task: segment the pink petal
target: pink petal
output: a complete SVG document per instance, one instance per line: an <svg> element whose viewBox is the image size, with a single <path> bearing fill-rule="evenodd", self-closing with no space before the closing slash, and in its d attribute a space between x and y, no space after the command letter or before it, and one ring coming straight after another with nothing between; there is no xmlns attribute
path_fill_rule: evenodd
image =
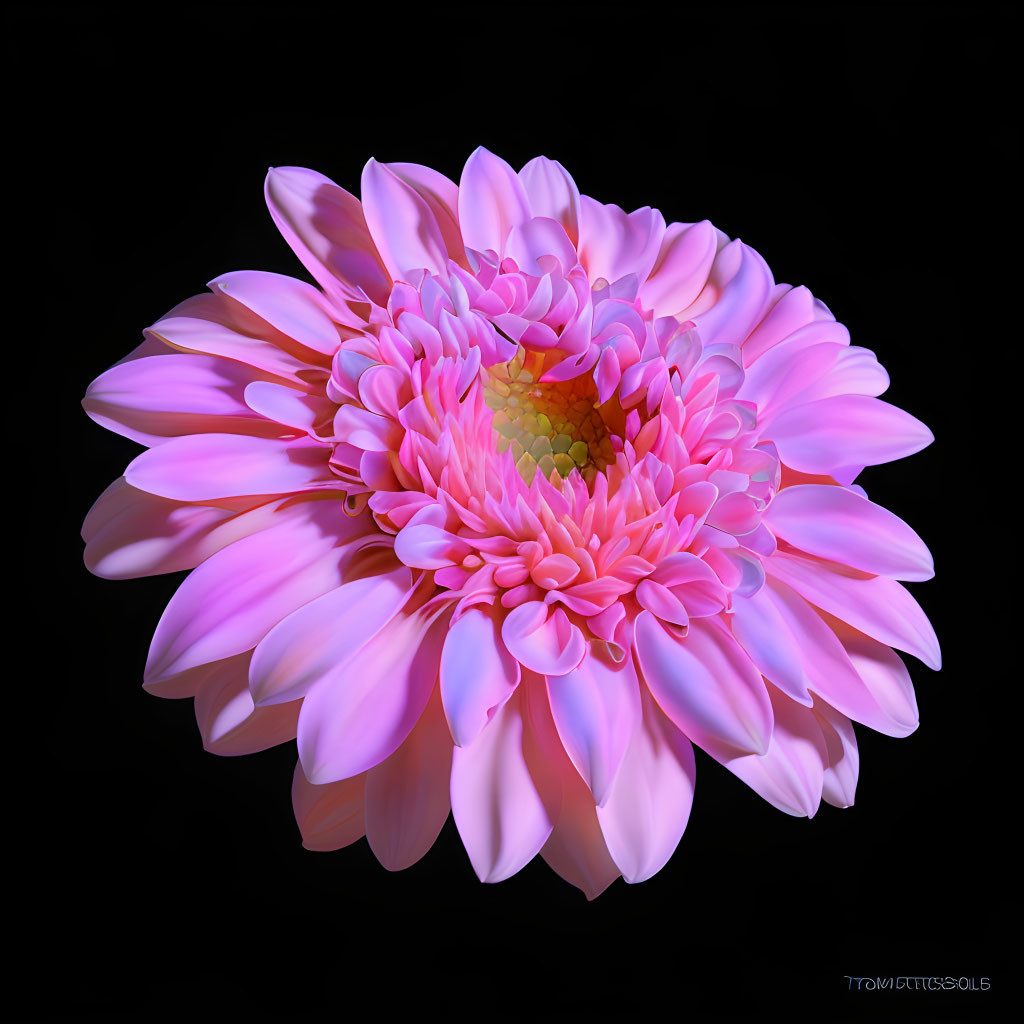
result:
<svg viewBox="0 0 1024 1024"><path fill-rule="evenodd" d="M317 289L302 281L280 274L257 271L239 271L222 275L208 283L208 287L221 292L243 305L283 334L314 352L332 357L340 345L340 336L336 325L327 314L323 297Z"/></svg>
<svg viewBox="0 0 1024 1024"><path fill-rule="evenodd" d="M537 275L542 273L537 261L543 256L550 255L557 258L564 273L569 271L576 264L576 251L564 228L556 221L546 217L535 217L522 224L513 226L507 239L505 255L515 260L520 269L526 273ZM522 315L530 317L529 310ZM540 312L547 312L546 308Z"/></svg>
<svg viewBox="0 0 1024 1024"><path fill-rule="evenodd" d="M637 677L630 657L617 664L605 653L592 646L578 668L562 676L547 679L547 690L554 723L567 753L599 805L606 801L630 740L640 721L640 693Z"/></svg>
<svg viewBox="0 0 1024 1024"><path fill-rule="evenodd" d="M415 270L424 269L433 274L446 272L448 256L446 245L433 211L417 191L386 166L371 158L363 169L361 184L363 212L369 230L386 269L394 280L408 281Z"/></svg>
<svg viewBox="0 0 1024 1024"><path fill-rule="evenodd" d="M507 649L522 665L540 675L553 676L563 675L578 667L586 652L586 644L582 632L570 622L564 611L560 608L552 609L540 601L528 601L513 609L505 619L502 628L502 638Z"/></svg>
<svg viewBox="0 0 1024 1024"><path fill-rule="evenodd" d="M156 682L193 667L250 650L288 613L341 584L344 559L343 542L368 529L366 517L347 518L339 501L296 502L273 513L277 521L255 535L242 538L208 558L178 588L158 623L151 645L145 673L147 681Z"/></svg>
<svg viewBox="0 0 1024 1024"><path fill-rule="evenodd" d="M318 426L329 431L337 407L324 397L314 395L272 382L258 381L248 385L244 392L244 403L254 412L267 420L281 433L285 432L314 434Z"/></svg>
<svg viewBox="0 0 1024 1024"><path fill-rule="evenodd" d="M483 882L498 882L516 873L538 853L551 834L554 818L538 791L527 764L524 747L523 689L519 688L498 710L472 743L454 750L452 759L451 802L453 817L476 874Z"/></svg>
<svg viewBox="0 0 1024 1024"><path fill-rule="evenodd" d="M907 580L926 580L934 575L931 556L920 537L897 516L850 490L840 487L808 484L783 488L774 498L766 513L766 520L775 534L808 553L867 572Z"/></svg>
<svg viewBox="0 0 1024 1024"><path fill-rule="evenodd" d="M592 283L602 278L611 284L630 274L636 275L638 282L646 279L656 261L665 231L664 219L658 211L645 206L628 215L616 205L603 205L587 196L581 196L579 259Z"/></svg>
<svg viewBox="0 0 1024 1024"><path fill-rule="evenodd" d="M774 285L771 273L762 257L748 246L737 239L727 245L717 254L710 279L722 278L721 291L714 305L704 312L690 316L705 348L714 345L741 345L764 316Z"/></svg>
<svg viewBox="0 0 1024 1024"><path fill-rule="evenodd" d="M245 387L260 375L244 364L209 356L179 353L171 358L151 356L116 365L91 383L82 404L87 414L100 425L146 445L160 445L169 437L201 433L235 433L266 437L279 436L281 428L264 420L247 406L243 396Z"/></svg>
<svg viewBox="0 0 1024 1024"><path fill-rule="evenodd" d="M467 267L464 244L458 222L458 186L445 176L428 167L413 163L390 162L385 166L416 191L429 207L439 228L450 258L461 266Z"/></svg>
<svg viewBox="0 0 1024 1024"><path fill-rule="evenodd" d="M298 356L278 344L288 340L241 305L220 293L199 295L187 300L145 331L147 338L157 340L176 350L213 356L243 364L258 372L252 376L257 379L276 378L301 388L306 388L325 379L326 369Z"/></svg>
<svg viewBox="0 0 1024 1024"><path fill-rule="evenodd" d="M205 749L212 753L231 756L252 753L295 739L299 708L299 701L270 708L255 708L248 688L249 652L215 663L195 696L195 713Z"/></svg>
<svg viewBox="0 0 1024 1024"><path fill-rule="evenodd" d="M797 471L812 474L829 474L842 467L875 465L906 457L923 449L934 440L933 434L923 423L904 411L875 398L858 394L832 397L788 408L773 420L765 432L764 439L774 442L784 463Z"/></svg>
<svg viewBox="0 0 1024 1024"><path fill-rule="evenodd" d="M298 733L299 755L307 777L318 784L345 778L367 771L391 755L402 744L424 710L437 679L440 654L449 618L441 608L399 614L349 660L346 672L324 675L306 694L300 714Z"/></svg>
<svg viewBox="0 0 1024 1024"><path fill-rule="evenodd" d="M686 827L692 804L695 780L695 761L692 747L686 738L662 713L645 692L642 696L642 720L637 724L606 803L596 813L611 856L627 883L637 883L650 878L664 866L676 848Z"/></svg>
<svg viewBox="0 0 1024 1024"><path fill-rule="evenodd" d="M691 305L704 287L717 251L717 232L707 220L691 225L673 223L667 227L655 265L649 277L641 286L638 297L646 309L650 309L655 316L674 315Z"/></svg>
<svg viewBox="0 0 1024 1024"><path fill-rule="evenodd" d="M184 504L137 490L119 478L94 503L83 525L82 536L86 542L85 563L91 572L106 579L123 579L191 569L227 544L261 530L274 521L274 511L287 499L261 504L252 510L239 512L219 507Z"/></svg>
<svg viewBox="0 0 1024 1024"><path fill-rule="evenodd" d="M436 688L422 716L400 747L385 760L366 772L365 803L366 834L370 847L381 864L390 871L403 870L422 858L435 842L448 815L450 807L449 794L452 753L452 745L438 692Z"/></svg>
<svg viewBox="0 0 1024 1024"><path fill-rule="evenodd" d="M774 717L773 734L767 751L763 756L749 755L733 758L717 758L731 771L775 807L791 815L813 817L821 801L824 769L829 760L827 749L816 715L811 709L795 703L769 684Z"/></svg>
<svg viewBox="0 0 1024 1024"><path fill-rule="evenodd" d="M341 486L328 467L329 447L306 438L291 441L253 437L237 434L214 433L177 437L136 457L125 470L125 479L132 486L164 497L186 501L202 501L235 496L274 495Z"/></svg>
<svg viewBox="0 0 1024 1024"><path fill-rule="evenodd" d="M302 772L301 763L297 763L293 777L292 796L294 814L306 849L325 852L339 849L354 843L364 835L364 774L325 785L312 785Z"/></svg>
<svg viewBox="0 0 1024 1024"><path fill-rule="evenodd" d="M878 641L912 654L937 671L942 663L937 636L920 606L903 586L893 580L880 576L865 579L842 575L829 565L814 560L780 552L767 561L768 572L801 594L806 600Z"/></svg>
<svg viewBox="0 0 1024 1024"><path fill-rule="evenodd" d="M400 612L412 589L412 573L402 566L382 574L349 581L302 606L280 621L259 643L253 655L249 683L255 701L261 705L278 704L304 696L313 685L326 676L342 672L347 662Z"/></svg>
<svg viewBox="0 0 1024 1024"><path fill-rule="evenodd" d="M859 772L859 753L853 724L847 717L840 714L823 701L816 701L814 710L826 745L828 761L823 780L823 797L827 803L839 807L853 806Z"/></svg>
<svg viewBox="0 0 1024 1024"><path fill-rule="evenodd" d="M504 255L505 242L512 227L523 223L531 217L529 202L522 184L511 167L503 160L481 146L473 152L465 165L460 182L458 200L459 206L458 217L464 241L467 246L480 252L493 250L500 256Z"/></svg>
<svg viewBox="0 0 1024 1024"><path fill-rule="evenodd" d="M440 690L446 717L455 743L463 747L472 742L493 715L510 696L520 681L520 664L508 653L500 636L500 620L493 607L473 606L451 625L445 641L440 664Z"/></svg>
<svg viewBox="0 0 1024 1024"><path fill-rule="evenodd" d="M272 218L291 248L328 295L342 305L348 297L358 299L361 291L380 305L386 304L391 282L373 243L358 199L319 173L300 167L279 167L270 169L266 180L265 194Z"/></svg>
<svg viewBox="0 0 1024 1024"><path fill-rule="evenodd" d="M635 643L639 664L648 688L670 720L694 742L708 750L723 747L731 751L761 753L767 749L772 729L771 707L762 678L738 644L715 619L692 620L687 636L681 641L667 633L650 613L645 611L635 621Z"/></svg>
<svg viewBox="0 0 1024 1024"><path fill-rule="evenodd" d="M578 241L580 196L574 180L559 162L545 157L537 157L527 163L519 173L533 217L548 217L561 224L574 246Z"/></svg>
<svg viewBox="0 0 1024 1024"><path fill-rule="evenodd" d="M826 621L841 643L853 667L884 715L890 727L880 729L877 722L865 721L870 727L889 735L904 736L915 731L919 723L918 707L911 677L901 658L889 647L872 639L843 622L826 615ZM858 717L853 713L848 717Z"/></svg>
<svg viewBox="0 0 1024 1024"><path fill-rule="evenodd" d="M733 606L732 633L750 657L759 672L793 700L809 707L812 701L807 689L809 681L802 666L807 652L798 645L771 596L763 590L752 596L735 600Z"/></svg>

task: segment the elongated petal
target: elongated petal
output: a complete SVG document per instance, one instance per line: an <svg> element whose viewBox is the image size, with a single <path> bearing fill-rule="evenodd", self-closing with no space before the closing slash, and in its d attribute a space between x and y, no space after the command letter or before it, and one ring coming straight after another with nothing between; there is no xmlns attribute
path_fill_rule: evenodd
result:
<svg viewBox="0 0 1024 1024"><path fill-rule="evenodd" d="M717 233L709 221L703 221L692 225L670 224L666 230L655 265L649 277L641 287L639 295L645 307L650 309L657 315L673 315L691 305L705 286L717 249Z"/></svg>
<svg viewBox="0 0 1024 1024"><path fill-rule="evenodd" d="M295 817L306 849L325 852L339 849L354 843L365 834L364 805L365 774L325 785L315 785L309 782L302 771L301 763L297 763L293 777L292 800Z"/></svg>
<svg viewBox="0 0 1024 1024"><path fill-rule="evenodd" d="M451 799L453 817L476 874L483 882L498 882L516 873L538 853L549 837L554 823L531 775L524 752L524 719L520 689L499 709L471 744L454 749L452 762Z"/></svg>
<svg viewBox="0 0 1024 1024"><path fill-rule="evenodd" d="M689 818L695 783L695 762L692 746L683 734L665 716L648 695L643 694L642 719L634 732L606 804L597 808L597 816L611 856L628 883L645 881L663 867L679 843Z"/></svg>
<svg viewBox="0 0 1024 1024"><path fill-rule="evenodd" d="M309 602L280 621L259 643L253 655L249 683L255 701L261 705L279 704L304 696L310 688L326 675L339 672L356 653L400 612L412 589L412 573L403 566L382 574L350 581Z"/></svg>
<svg viewBox="0 0 1024 1024"><path fill-rule="evenodd" d="M380 305L386 302L390 281L367 227L359 200L319 173L300 167L279 167L270 169L266 180L265 191L268 207L276 225L297 256L328 295L338 301L359 297L361 292Z"/></svg>
<svg viewBox="0 0 1024 1024"><path fill-rule="evenodd" d="M417 191L386 166L371 158L364 167L361 185L363 211L369 230L386 269L394 280L408 281L411 272L424 268L431 273L439 273L446 268L448 256L446 244L433 211Z"/></svg>
<svg viewBox="0 0 1024 1024"><path fill-rule="evenodd" d="M574 246L578 243L580 195L573 179L559 162L545 157L537 157L527 163L519 173L533 216L551 218L562 225Z"/></svg>
<svg viewBox="0 0 1024 1024"><path fill-rule="evenodd" d="M635 619L636 654L645 680L656 701L674 724L695 743L709 750L723 747L736 753L762 753L767 750L772 728L771 707L762 678L736 641L716 623L705 620L691 621L687 636L681 640L669 635L649 612L643 612Z"/></svg>
<svg viewBox="0 0 1024 1024"><path fill-rule="evenodd" d="M146 680L153 683L198 665L251 650L276 623L302 605L341 584L344 564L344 542L368 527L365 521L347 520L338 501L295 502L274 512L278 521L257 534L239 540L211 556L182 583L168 605L155 631L146 668ZM349 531L339 535L338 528Z"/></svg>
<svg viewBox="0 0 1024 1024"><path fill-rule="evenodd" d="M567 753L599 805L605 802L632 736L640 721L640 690L631 658L617 664L610 657L591 647L578 668L565 675L547 679L547 690L554 722Z"/></svg>
<svg viewBox="0 0 1024 1024"><path fill-rule="evenodd" d="M790 407L773 420L766 432L766 438L775 444L784 463L798 471L811 474L829 474L844 467L876 465L905 457L926 448L935 438L926 426L908 413L876 398L859 395L844 395Z"/></svg>
<svg viewBox="0 0 1024 1024"><path fill-rule="evenodd" d="M439 692L436 688L422 716L400 747L391 756L366 772L365 817L367 840L376 857L385 868L392 871L402 870L416 862L431 848L442 828L450 810L449 792L452 754L452 744L441 704Z"/></svg>
<svg viewBox="0 0 1024 1024"><path fill-rule="evenodd" d="M581 199L579 258L592 283L600 279L611 283L631 274L636 276L638 282L646 279L656 261L665 231L665 221L659 212L648 207L627 214L618 206L601 204L584 195Z"/></svg>
<svg viewBox="0 0 1024 1024"><path fill-rule="evenodd" d="M802 664L805 656L769 595L763 589L752 596L736 600L733 605L732 632L761 674L797 702L809 707L813 701L808 692L808 680Z"/></svg>
<svg viewBox="0 0 1024 1024"><path fill-rule="evenodd" d="M902 585L885 577L858 578L842 575L823 563L780 552L768 562L767 571L802 595L806 600L880 642L912 654L936 671L941 665L939 646L933 628L919 605Z"/></svg>
<svg viewBox="0 0 1024 1024"><path fill-rule="evenodd" d="M784 488L774 497L765 519L775 534L808 553L870 573L906 580L927 580L935 574L930 553L916 533L897 516L853 491L840 487L807 484Z"/></svg>
<svg viewBox="0 0 1024 1024"><path fill-rule="evenodd" d="M474 606L467 610L451 627L445 640L440 666L440 691L447 720L455 743L463 747L472 742L493 714L511 695L520 680L520 665L508 652L500 636L500 619L495 617L491 607Z"/></svg>
<svg viewBox="0 0 1024 1024"><path fill-rule="evenodd" d="M299 709L299 701L270 708L257 708L253 703L248 687L248 674L250 654L246 653L218 662L210 672L195 696L195 713L205 749L219 755L240 755L259 751L295 738Z"/></svg>
<svg viewBox="0 0 1024 1024"><path fill-rule="evenodd" d="M823 778L823 799L833 806L848 807L853 805L859 773L859 751L852 722L823 701L816 701L814 710L826 745L828 762Z"/></svg>
<svg viewBox="0 0 1024 1024"><path fill-rule="evenodd" d="M83 525L82 535L86 543L84 559L90 571L106 579L124 579L190 569L229 543L259 531L274 521L273 513L286 499L259 504L251 510L240 512L219 507L183 503L159 497L134 488L119 477L94 503Z"/></svg>
<svg viewBox="0 0 1024 1024"><path fill-rule="evenodd" d="M244 400L244 388L262 375L244 364L210 356L180 353L173 357L153 356L118 364L92 382L83 401L84 410L97 423L143 444L160 445L167 438L186 434L234 433L265 437L278 436L283 432L280 427L269 423L247 406Z"/></svg>
<svg viewBox="0 0 1024 1024"><path fill-rule="evenodd" d="M492 250L503 256L505 242L512 227L523 223L531 217L529 202L522 184L512 168L503 160L482 147L478 147L470 157L463 170L459 190L459 220L466 245L480 252Z"/></svg>
<svg viewBox="0 0 1024 1024"><path fill-rule="evenodd" d="M323 297L317 289L307 283L285 275L256 271L239 271L223 275L209 282L208 286L228 296L243 305L283 334L299 343L313 352L332 357L340 345L340 337L336 326L325 311Z"/></svg>
<svg viewBox="0 0 1024 1024"><path fill-rule="evenodd" d="M218 433L177 437L136 457L125 470L125 479L132 486L163 497L186 501L202 501L236 496L267 495L336 488L341 486L328 467L330 448L307 438L291 441Z"/></svg>
<svg viewBox="0 0 1024 1024"><path fill-rule="evenodd" d="M421 611L396 617L350 659L344 671L325 676L307 691L300 714L298 733L299 756L308 779L318 784L345 778L367 771L391 755L402 744L423 712L438 677L439 660L448 620L441 610Z"/></svg>
<svg viewBox="0 0 1024 1024"><path fill-rule="evenodd" d="M867 684L837 634L837 630L847 629L851 635L862 639L864 643L885 649L886 665L894 662L905 675L906 671L899 658L889 648L870 639L808 604L804 598L777 579L772 579L764 592L780 613L785 628L803 654L803 663L811 690L845 715L887 735L906 736L917 727L917 711L910 688L910 704L895 694L888 704L879 701Z"/></svg>
<svg viewBox="0 0 1024 1024"><path fill-rule="evenodd" d="M724 765L771 804L791 815L813 817L821 801L824 770L829 761L828 751L816 716L812 709L795 703L769 684L774 720L772 736L767 752L763 756L749 755L736 758L719 758Z"/></svg>

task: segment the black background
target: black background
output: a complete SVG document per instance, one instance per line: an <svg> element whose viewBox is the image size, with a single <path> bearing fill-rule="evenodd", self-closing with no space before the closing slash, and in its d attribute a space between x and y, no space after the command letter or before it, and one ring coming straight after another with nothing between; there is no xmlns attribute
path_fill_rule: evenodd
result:
<svg viewBox="0 0 1024 1024"><path fill-rule="evenodd" d="M16 749L8 841L20 864L8 877L8 932L18 950L9 996L19 1017L150 1019L166 1015L344 1019L358 1011L472 1019L625 1013L694 1020L782 1013L795 1020L991 1018L1014 984L1002 943L1017 783L1004 764L1012 673L1003 667L1002 634L1015 627L995 581L1012 555L1012 522L1001 517L997 407L1009 401L1011 335L997 322L1013 296L1001 284L1010 172L1020 168L1011 116L1009 7L724 5L659 12L639 6L420 5L411 16L383 3L355 15L294 2L276 7L158 7L141 17L95 6L22 8L10 18L6 62L14 137L6 209L27 228L8 244L28 265L5 305L28 322L7 339L14 457L26 456L27 490L9 478L10 546L26 557L27 620L8 644L29 654L7 680L17 702L7 722ZM855 808L825 806L812 821L782 815L700 752L693 817L676 854L659 874L639 887L617 882L592 904L538 859L496 887L477 882L450 819L432 852L407 872L388 874L361 843L331 855L303 851L289 806L294 744L234 760L203 752L189 702L157 700L139 686L150 634L181 575L115 583L92 578L81 566L80 519L139 448L89 422L77 403L90 380L133 348L145 326L217 275L241 268L304 274L266 215L261 186L268 165L313 166L355 193L367 158L424 162L455 178L478 143L519 166L539 153L562 161L583 192L630 209L653 204L671 221L705 219L757 248L780 281L808 285L891 372L889 400L930 424L938 442L909 460L868 470L859 482L917 529L935 553L937 580L910 586L937 628L947 660L938 675L909 659L921 710L920 731L900 741L858 728L863 763ZM988 993L850 993L846 976L990 977Z"/></svg>

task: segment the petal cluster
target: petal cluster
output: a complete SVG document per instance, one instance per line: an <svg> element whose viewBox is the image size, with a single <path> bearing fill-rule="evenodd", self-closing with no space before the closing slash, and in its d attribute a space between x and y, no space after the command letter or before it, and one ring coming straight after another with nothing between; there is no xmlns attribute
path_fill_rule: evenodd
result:
<svg viewBox="0 0 1024 1024"><path fill-rule="evenodd" d="M901 582L930 579L932 559L915 531L853 483L864 467L909 456L933 440L923 423L879 398L889 384L885 371L805 288L777 285L760 255L705 222L668 224L650 207L630 213L581 195L561 164L540 156L519 170L478 148L455 183L425 166L368 162L359 199L310 169L272 168L265 193L274 222L317 285L261 271L225 274L147 329L142 345L91 384L83 405L94 420L147 446L90 510L83 532L89 569L111 579L193 569L160 618L145 671L147 689L168 697L192 697L206 748L235 755L297 738L294 808L306 847L335 850L365 836L383 866L396 871L423 857L451 812L475 871L485 882L508 878L538 854L592 899L618 876L638 883L665 865L685 829L694 791L694 743L783 812L812 816L821 802L852 804L859 760L852 722L898 737L917 728L917 703L899 649L938 669L939 646L927 618Z"/></svg>

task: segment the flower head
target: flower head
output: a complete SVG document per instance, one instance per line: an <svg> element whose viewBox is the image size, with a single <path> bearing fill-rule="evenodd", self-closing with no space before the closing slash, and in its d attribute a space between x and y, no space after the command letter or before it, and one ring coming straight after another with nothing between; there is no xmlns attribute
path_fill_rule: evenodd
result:
<svg viewBox="0 0 1024 1024"><path fill-rule="evenodd" d="M669 224L650 207L629 214L581 195L561 164L539 156L519 171L482 148L469 158L458 185L423 165L367 163L359 200L313 170L273 168L265 189L273 220L319 287L269 272L227 273L146 330L143 345L92 383L84 403L92 419L148 446L96 503L84 526L87 565L111 579L194 568L160 618L145 671L147 689L169 697L193 696L205 746L218 753L241 754L298 737L293 807L307 848L335 849L365 836L386 868L405 868L430 849L450 810L476 872L485 882L506 879L538 854L592 898L620 875L635 883L659 871L681 839L694 795L694 743L785 813L812 816L820 803L852 804L859 760L851 719L894 737L917 728L913 685L894 647L938 668L938 642L923 612L898 580L929 579L932 560L917 534L853 483L863 468L916 453L933 439L924 424L876 397L889 385L885 371L805 288L777 285L760 255L707 223Z"/></svg>

